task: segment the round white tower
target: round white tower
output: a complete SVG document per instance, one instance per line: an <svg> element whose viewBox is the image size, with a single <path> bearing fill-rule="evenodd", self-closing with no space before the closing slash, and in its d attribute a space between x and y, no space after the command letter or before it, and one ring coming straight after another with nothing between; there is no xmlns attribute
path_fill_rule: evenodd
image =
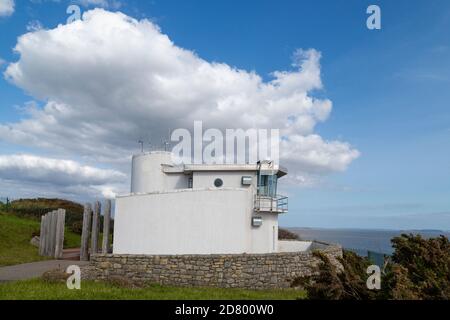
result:
<svg viewBox="0 0 450 320"><path fill-rule="evenodd" d="M159 151L152 151L154 152L149 152L133 155L132 160L131 185L131 193L147 193L166 190L167 186L166 176L162 169L162 164L172 165L171 152Z"/></svg>

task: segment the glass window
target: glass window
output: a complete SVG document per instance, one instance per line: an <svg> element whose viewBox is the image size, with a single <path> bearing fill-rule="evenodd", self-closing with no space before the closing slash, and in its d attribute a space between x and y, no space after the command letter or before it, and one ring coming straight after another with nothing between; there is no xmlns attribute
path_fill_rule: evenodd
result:
<svg viewBox="0 0 450 320"><path fill-rule="evenodd" d="M258 194L264 196L266 196L275 197L277 192L277 176L275 175L259 175L258 178Z"/></svg>

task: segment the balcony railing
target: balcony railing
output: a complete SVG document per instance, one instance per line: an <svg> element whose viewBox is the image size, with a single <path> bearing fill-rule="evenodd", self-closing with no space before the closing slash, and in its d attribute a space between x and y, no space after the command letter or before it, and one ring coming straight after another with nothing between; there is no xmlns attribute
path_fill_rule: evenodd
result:
<svg viewBox="0 0 450 320"><path fill-rule="evenodd" d="M288 197L284 196L278 195L274 197L261 195L255 195L254 210L258 212L265 212L284 213L288 212Z"/></svg>

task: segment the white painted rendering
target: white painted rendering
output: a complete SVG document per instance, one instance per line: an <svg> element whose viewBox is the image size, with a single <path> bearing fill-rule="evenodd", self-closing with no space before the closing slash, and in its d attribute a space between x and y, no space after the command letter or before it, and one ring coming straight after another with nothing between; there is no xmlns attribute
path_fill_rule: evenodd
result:
<svg viewBox="0 0 450 320"><path fill-rule="evenodd" d="M184 174L168 175L163 172L161 165L172 165L171 155L169 152L160 152L144 153L133 156L132 161L131 188L131 193L145 193L178 189L188 188L188 177Z"/></svg>
<svg viewBox="0 0 450 320"><path fill-rule="evenodd" d="M270 209L255 208L255 201L258 191L258 176L261 171L273 175L274 180L286 174L285 169L273 167L271 163L239 165L172 165L170 152L151 152L133 156L132 165L131 194L117 197L115 209L114 243L113 250L115 254L215 254L238 253L263 253L278 252L280 248L278 237L278 214L285 211ZM262 217L261 226L252 226L252 217ZM242 184L242 176L251 177L251 185ZM223 186L217 188L213 183L219 177L223 182Z"/></svg>
<svg viewBox="0 0 450 320"><path fill-rule="evenodd" d="M208 190L184 189L184 190L153 194L146 194L119 198L116 206L117 214L115 224L114 253L147 254L204 254L216 252L238 253L251 252L250 222L251 216L251 194L245 189Z"/></svg>
<svg viewBox="0 0 450 320"><path fill-rule="evenodd" d="M311 241L288 240L287 240L279 240L278 243L278 251L281 252L291 252L306 251L311 249L312 247L313 242Z"/></svg>
<svg viewBox="0 0 450 320"><path fill-rule="evenodd" d="M241 171L237 172L227 171L197 171L193 173L193 188L210 188L214 187L214 179L218 178L222 179L224 183L224 186L232 188L253 188L252 192L255 192L257 185L257 177L256 172L248 171ZM241 183L243 176L252 176L252 186L243 186Z"/></svg>

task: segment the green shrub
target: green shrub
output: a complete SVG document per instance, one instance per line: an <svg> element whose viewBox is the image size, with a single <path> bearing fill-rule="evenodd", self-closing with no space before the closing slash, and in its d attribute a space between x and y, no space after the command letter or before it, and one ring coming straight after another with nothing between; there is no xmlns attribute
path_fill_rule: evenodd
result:
<svg viewBox="0 0 450 320"><path fill-rule="evenodd" d="M419 235L408 235L404 234L399 237L394 238L392 241L395 251L392 257L392 261L402 266L404 270L419 298L424 299L441 299L446 300L450 299L450 243L447 237L441 236L437 238L424 239Z"/></svg>
<svg viewBox="0 0 450 320"><path fill-rule="evenodd" d="M71 231L75 233L80 235L82 234L82 230L83 222L81 221L74 221L69 227Z"/></svg>
<svg viewBox="0 0 450 320"><path fill-rule="evenodd" d="M300 240L300 237L296 234L288 230L281 228L279 228L278 231L278 239L281 240Z"/></svg>
<svg viewBox="0 0 450 320"><path fill-rule="evenodd" d="M309 299L334 300L363 300L375 298L374 292L367 289L366 284L366 269L371 264L367 258L362 258L352 252L344 250L343 257L337 260L342 264L344 271L337 269L330 261L327 256L320 252L314 252L314 255L318 257L321 261L318 267L318 274L307 279L305 286Z"/></svg>
<svg viewBox="0 0 450 320"><path fill-rule="evenodd" d="M318 267L318 274L304 281L308 296L312 299L355 299L359 300L376 299L398 299L402 300L413 299L429 299L450 300L450 247L449 240L443 236L437 238L425 239L418 235L408 235L404 234L399 237L395 237L391 241L395 250L391 260L386 264L381 276L381 290L367 290L366 282L368 276L366 272L367 268L371 263L365 258L348 251L344 251L343 258L339 260L344 268L340 273L324 254L317 254L321 261Z"/></svg>
<svg viewBox="0 0 450 320"><path fill-rule="evenodd" d="M56 269L52 270L51 270L44 273L41 277L43 281L51 283L60 282L66 282L70 275L62 270Z"/></svg>

